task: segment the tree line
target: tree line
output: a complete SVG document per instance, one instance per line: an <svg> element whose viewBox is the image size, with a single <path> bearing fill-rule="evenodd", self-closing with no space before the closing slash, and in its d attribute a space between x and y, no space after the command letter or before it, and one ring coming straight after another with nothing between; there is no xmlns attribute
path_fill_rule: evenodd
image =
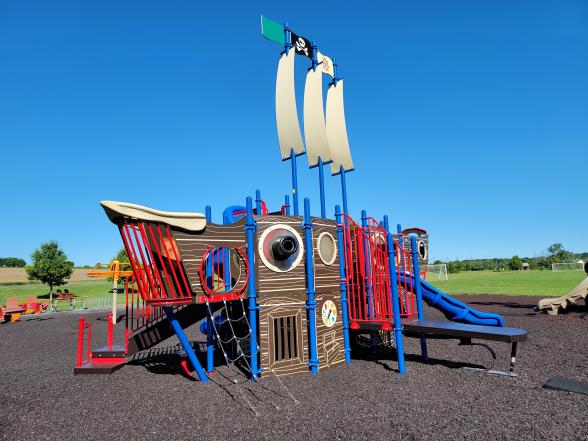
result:
<svg viewBox="0 0 588 441"><path fill-rule="evenodd" d="M478 271L489 270L493 271L520 270L523 268L523 263L527 263L530 270L551 270L553 263L572 263L578 260L582 260L586 262L588 259L588 252L580 253L573 253L566 250L561 243L554 243L548 247L546 256L528 257L521 257L517 255L507 258L497 258L475 259L456 260L444 262L438 260L433 263L438 264L446 263L448 273L456 273L462 271Z"/></svg>
<svg viewBox="0 0 588 441"><path fill-rule="evenodd" d="M23 259L12 257L3 257L5 258L0 258L0 267L5 268L21 268L26 266L26 261Z"/></svg>

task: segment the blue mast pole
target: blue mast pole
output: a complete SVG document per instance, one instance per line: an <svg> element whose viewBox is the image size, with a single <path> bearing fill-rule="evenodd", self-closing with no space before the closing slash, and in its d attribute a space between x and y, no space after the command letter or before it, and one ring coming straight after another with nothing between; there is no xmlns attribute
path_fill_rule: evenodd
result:
<svg viewBox="0 0 588 441"><path fill-rule="evenodd" d="M286 216L290 216L290 200L288 195L285 195L285 205L284 203L285 210L285 214Z"/></svg>
<svg viewBox="0 0 588 441"><path fill-rule="evenodd" d="M298 200L298 189L297 170L296 157L295 152L293 148L291 148L290 160L291 160L292 187L293 208L295 217L299 215Z"/></svg>
<svg viewBox="0 0 588 441"><path fill-rule="evenodd" d="M213 320L210 310L207 313L207 364L206 371L211 373L214 369L214 333L212 320ZM208 287L212 287L212 282L213 276L212 272L213 264L214 252L210 252L206 266L206 277L205 279ZM212 218L211 206L207 205L205 208L205 215L207 222L211 222Z"/></svg>
<svg viewBox="0 0 588 441"><path fill-rule="evenodd" d="M318 375L318 366L320 362L318 358L317 351L316 318L316 307L314 279L313 248L312 231L313 227L310 212L310 202L308 198L304 198L304 218L302 226L305 232L305 247L307 278L307 296L306 309L308 310L309 334L310 358L308 362L314 375Z"/></svg>
<svg viewBox="0 0 588 441"><path fill-rule="evenodd" d="M251 197L247 197L246 202L246 219L245 228L247 243L247 258L250 263L250 268L248 280L248 307L250 331L250 363L252 380L257 381L259 373L258 364L257 318L259 308L256 303L256 299L257 295L256 291L255 256L255 241L256 223L253 216L252 203Z"/></svg>
<svg viewBox="0 0 588 441"><path fill-rule="evenodd" d="M289 158L291 162L291 168L292 190L293 205L294 215L297 216L299 215L298 201L298 185L297 172L296 155L293 147L291 149ZM285 39L284 50L287 55L292 46L291 41L291 32L287 22L284 22L284 29Z"/></svg>
<svg viewBox="0 0 588 441"><path fill-rule="evenodd" d="M345 360L347 365L351 364L350 351L351 353L349 334L348 302L347 293L346 272L345 263L345 250L343 234L343 225L342 223L340 206L336 204L335 211L335 216L337 224L337 234L339 257L340 287L341 295L341 300L343 335Z"/></svg>
<svg viewBox="0 0 588 441"><path fill-rule="evenodd" d="M318 161L319 177L320 199L321 217L326 219L326 208L325 195L324 172L323 168L324 162L319 154Z"/></svg>
<svg viewBox="0 0 588 441"><path fill-rule="evenodd" d="M341 186L342 192L343 208L343 212L348 215L347 197L346 180L345 175L345 171L343 165L340 166Z"/></svg>
<svg viewBox="0 0 588 441"><path fill-rule="evenodd" d="M390 277L390 293L393 312L393 326L394 340L396 344L399 372L402 376L406 375L404 352L404 348L400 310L400 306L397 279L397 273L395 263L395 256L394 243L392 235L390 232L388 217L389 216L385 215L383 221L385 229L387 233L386 238Z"/></svg>
<svg viewBox="0 0 588 441"><path fill-rule="evenodd" d="M259 189L257 189L256 192L256 201L255 199L256 205L256 214L259 216L263 215L262 214L261 194Z"/></svg>
<svg viewBox="0 0 588 441"><path fill-rule="evenodd" d="M309 167L312 168L318 167L319 171L319 181L320 197L321 217L326 218L325 188L324 179L324 173L323 166L331 163L333 161L324 162L320 154L316 165ZM312 54L312 69L315 71L318 65L317 52L317 44L313 41L311 46Z"/></svg>
<svg viewBox="0 0 588 441"><path fill-rule="evenodd" d="M424 320L424 313L422 301L421 283L420 279L417 244L415 235L411 235L411 252L412 256L414 277L415 285L415 291L417 303L417 314L419 320ZM421 349L422 357L425 362L428 361L428 357L426 337L424 333L419 333L420 337ZM408 277L405 273L404 278Z"/></svg>
<svg viewBox="0 0 588 441"><path fill-rule="evenodd" d="M348 214L347 196L346 179L345 175L346 173L343 165L340 165L339 173L341 177L342 202L343 204L343 213ZM338 66L333 58L333 74L334 72L333 81L333 85L336 87L338 81L337 74L337 68Z"/></svg>

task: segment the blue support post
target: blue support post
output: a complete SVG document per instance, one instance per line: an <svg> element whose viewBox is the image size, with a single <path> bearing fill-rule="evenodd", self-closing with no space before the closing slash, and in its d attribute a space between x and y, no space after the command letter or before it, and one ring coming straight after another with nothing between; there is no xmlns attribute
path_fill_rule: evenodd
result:
<svg viewBox="0 0 588 441"><path fill-rule="evenodd" d="M256 214L259 216L263 215L262 214L262 203L260 189L256 190L256 200L255 198L256 206Z"/></svg>
<svg viewBox="0 0 588 441"><path fill-rule="evenodd" d="M293 204L294 216L299 216L298 199L298 187L297 170L296 157L294 149L292 147L290 157L291 164L292 186L292 192Z"/></svg>
<svg viewBox="0 0 588 441"><path fill-rule="evenodd" d="M342 195L343 209L343 213L348 214L347 198L347 194L345 172L343 165L341 165L340 167L341 183Z"/></svg>
<svg viewBox="0 0 588 441"><path fill-rule="evenodd" d="M371 282L371 271L370 258L371 252L369 243L364 237L363 244L365 260L365 266L364 270L367 278L363 281L365 286L368 311L368 318L371 319L374 317L374 312L373 289ZM366 210L361 210L361 218L362 228L365 234L369 237L368 220ZM376 338L374 332L370 330L370 344L372 353L375 353L376 349Z"/></svg>
<svg viewBox="0 0 588 441"><path fill-rule="evenodd" d="M245 228L247 243L247 258L249 262L250 268L248 280L248 310L250 330L250 361L252 380L257 381L259 375L258 362L257 320L258 308L256 301L256 291L255 256L255 241L256 223L253 216L252 203L251 197L247 197L246 202L246 219Z"/></svg>
<svg viewBox="0 0 588 441"><path fill-rule="evenodd" d="M400 306L395 259L394 241L389 226L388 215L384 216L384 227L387 233L387 248L390 276L390 291L393 314L393 327L394 339L397 349L398 367L400 375L406 375L402 326L400 314Z"/></svg>
<svg viewBox="0 0 588 441"><path fill-rule="evenodd" d="M364 280L365 287L368 306L368 318L372 319L374 315L373 300L373 290L370 281L371 268L370 263L370 257L371 251L369 242L364 238L363 242L365 261L365 268L366 280ZM367 216L366 210L361 210L361 218L362 228L365 234L369 237L368 221Z"/></svg>
<svg viewBox="0 0 588 441"><path fill-rule="evenodd" d="M322 159L319 155L318 159L319 177L320 197L321 217L326 219L326 212L325 191L324 176L323 163Z"/></svg>
<svg viewBox="0 0 588 441"><path fill-rule="evenodd" d="M420 279L417 244L415 235L411 235L411 250L413 265L413 273L415 284L415 291L417 303L417 314L419 320L424 320L424 313L422 301L422 296ZM423 360L428 362L428 355L427 348L426 337L424 333L420 333L421 351Z"/></svg>
<svg viewBox="0 0 588 441"><path fill-rule="evenodd" d="M284 205L285 209L285 214L286 216L290 216L290 207L291 209L289 195L285 195L285 201Z"/></svg>
<svg viewBox="0 0 588 441"><path fill-rule="evenodd" d="M210 373L214 370L214 335L213 324L212 322L213 318L209 310L207 316L207 364L206 371ZM206 264L206 274L205 281L210 288L212 285L213 273L212 275L213 261L213 253L211 253ZM211 222L212 218L211 206L205 206L205 214L207 222Z"/></svg>
<svg viewBox="0 0 588 441"><path fill-rule="evenodd" d="M337 236L339 257L340 275L341 306L342 314L342 321L344 346L345 362L349 365L351 361L351 352L349 334L348 302L347 293L346 273L345 262L345 250L343 232L343 226L341 216L340 206L338 204L335 208L335 216L337 224Z"/></svg>
<svg viewBox="0 0 588 441"><path fill-rule="evenodd" d="M307 297L306 308L308 311L309 333L310 358L308 363L314 376L318 374L318 366L320 362L318 358L317 351L316 318L316 306L314 280L313 247L312 232L313 227L310 212L310 199L304 198L304 218L302 226L305 232L305 251L306 261L307 283Z"/></svg>
<svg viewBox="0 0 588 441"><path fill-rule="evenodd" d="M289 50L292 46L291 41L291 32L288 25L288 21L284 22L284 30L285 40L284 49L286 54L288 54Z"/></svg>
<svg viewBox="0 0 588 441"><path fill-rule="evenodd" d="M185 351L190 362L194 368L199 378L203 383L208 381L206 374L197 358L195 353L186 335L183 330L181 325L178 321L171 307L163 307L165 313L184 350Z"/></svg>
<svg viewBox="0 0 588 441"><path fill-rule="evenodd" d="M226 247L222 248L223 264L223 280L225 287L225 292L229 292L231 289L231 282L230 259L230 249ZM223 223L226 225L231 223L231 219L230 219L228 214L224 212L223 217Z"/></svg>

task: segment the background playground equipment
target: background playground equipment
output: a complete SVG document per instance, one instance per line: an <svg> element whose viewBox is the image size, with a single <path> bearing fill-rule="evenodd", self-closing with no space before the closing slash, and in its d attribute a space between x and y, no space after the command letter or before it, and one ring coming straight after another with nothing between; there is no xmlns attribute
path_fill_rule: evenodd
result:
<svg viewBox="0 0 588 441"><path fill-rule="evenodd" d="M569 306L576 303L581 299L584 299L586 308L588 308L588 301L586 300L588 296L588 263L584 263L584 270L587 274L587 277L568 293L563 296L555 298L546 298L539 301L537 307L538 311L543 311L550 315L556 315L561 311L565 310Z"/></svg>
<svg viewBox="0 0 588 441"><path fill-rule="evenodd" d="M15 322L19 320L22 315L38 314L46 310L49 304L46 302L41 302L34 296L29 296L25 303L20 304L17 296L7 297L5 307L0 307L0 320Z"/></svg>
<svg viewBox="0 0 588 441"><path fill-rule="evenodd" d="M130 277L133 273L131 269L123 269L126 268L130 268L130 264L127 262L121 262L117 260L113 260L110 264L104 264L98 263L92 270L87 273L87 276L93 278L105 278L113 280L112 297L112 315L111 320L116 324L116 313L118 289L118 284L120 279Z"/></svg>
<svg viewBox="0 0 588 441"><path fill-rule="evenodd" d="M428 234L420 228L390 230L387 215L380 222L362 211L358 222L348 213L346 175L354 169L347 138L343 102L343 81L336 76L336 65L325 71L329 58L321 54L322 66L319 70L319 53L315 44L291 32L288 27L262 18L263 35L283 44L285 49L279 59L276 83L276 118L282 159L291 162L293 214L290 213L290 196L286 195L279 210L270 212L257 189L254 200L247 196L245 206L231 206L223 211L223 224L212 223L212 209L207 205L205 214L161 211L127 202L102 201L102 206L111 222L118 227L134 275L126 279L126 317L124 350L115 354L118 359L151 346L174 334L178 337L189 363L201 381L208 381L207 373L214 371L214 352L216 347L229 367L238 367L256 381L263 374L284 375L311 371L315 376L322 370L351 362L351 342L362 333L369 333L373 345L379 332L388 334L397 354L399 373L405 375L403 333L420 338L423 359L427 360L427 337L456 338L467 344L474 338L508 342L512 343L510 376L514 367L517 343L526 338L526 331L504 327L504 319L499 314L479 312L441 292L425 282L428 259ZM296 158L306 153L311 167L319 170L321 217L311 216L310 199L304 198L303 213L299 215ZM300 130L295 101L294 55L306 56L312 63L307 75L304 97L305 147ZM335 220L327 217L325 204L323 167L329 163L332 174L341 177L342 208L335 206ZM201 365L183 329L200 320L206 320L206 367ZM425 321L423 300L444 313L454 323ZM76 373L98 373L94 355L84 358L80 348ZM332 77L327 94L326 117L323 109L322 72ZM85 322L80 325L78 345L82 345L87 331L87 347L90 347L91 329ZM216 311L221 311L219 320L213 318ZM268 24L275 32L268 37Z"/></svg>

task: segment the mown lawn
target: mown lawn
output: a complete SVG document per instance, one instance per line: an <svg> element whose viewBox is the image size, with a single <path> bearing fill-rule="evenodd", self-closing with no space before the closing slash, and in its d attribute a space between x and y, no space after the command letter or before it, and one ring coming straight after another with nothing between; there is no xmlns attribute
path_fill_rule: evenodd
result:
<svg viewBox="0 0 588 441"><path fill-rule="evenodd" d="M449 275L449 281L428 280L432 284L447 294L493 294L516 295L559 296L566 293L579 283L587 275L583 272L579 271L560 272L542 271L507 271L501 272L481 271L479 272L463 272ZM81 297L107 297L111 296L112 282L105 280L98 279L94 280L71 282L59 288L63 290L65 288ZM18 296L20 302L24 302L29 295L44 296L48 290L47 286L36 283L28 283L30 284L0 285L0 305L4 305L7 296ZM124 304L125 300L123 285L119 285L118 303Z"/></svg>
<svg viewBox="0 0 588 441"><path fill-rule="evenodd" d="M586 273L579 271L556 272L548 271L505 271L501 272L485 271L477 272L462 272L455 274L449 274L449 280L445 281L429 280L432 285L449 294L494 294L517 295L560 296L565 294L586 277Z"/></svg>
<svg viewBox="0 0 588 441"><path fill-rule="evenodd" d="M104 279L95 279L93 280L71 282L59 287L62 291L66 288L71 292L81 297L107 297L111 296L112 282ZM5 305L6 298L10 296L18 296L20 302L26 301L27 296L38 296L42 298L48 293L48 286L37 283L30 283L28 284L4 284L0 285L0 305ZM119 285L119 295L116 303L125 303L124 289L124 285ZM60 310L61 304L65 305L65 302L60 302Z"/></svg>

